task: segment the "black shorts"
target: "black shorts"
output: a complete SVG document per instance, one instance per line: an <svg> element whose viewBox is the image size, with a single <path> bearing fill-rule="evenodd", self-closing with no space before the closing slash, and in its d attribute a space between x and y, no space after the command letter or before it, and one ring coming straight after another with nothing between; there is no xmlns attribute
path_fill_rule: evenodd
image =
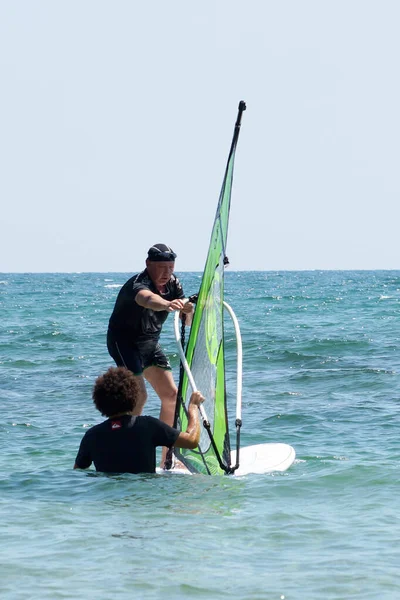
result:
<svg viewBox="0 0 400 600"><path fill-rule="evenodd" d="M114 360L117 366L123 366L127 368L136 375L141 375L145 369L151 366L155 366L167 370L171 371L171 366L167 358L163 352L160 345L157 340L149 340L132 343L120 339L116 339L109 331L107 337L107 345L109 353Z"/></svg>

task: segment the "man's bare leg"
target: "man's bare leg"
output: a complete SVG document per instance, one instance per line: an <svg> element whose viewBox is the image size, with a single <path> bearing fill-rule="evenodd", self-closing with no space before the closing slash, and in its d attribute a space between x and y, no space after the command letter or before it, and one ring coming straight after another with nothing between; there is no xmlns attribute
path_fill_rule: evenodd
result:
<svg viewBox="0 0 400 600"><path fill-rule="evenodd" d="M171 372L158 367L153 366L145 369L144 376L151 385L161 400L160 420L173 427L174 420L177 392L178 391ZM166 454L168 449L164 446L162 449L161 466L164 465Z"/></svg>

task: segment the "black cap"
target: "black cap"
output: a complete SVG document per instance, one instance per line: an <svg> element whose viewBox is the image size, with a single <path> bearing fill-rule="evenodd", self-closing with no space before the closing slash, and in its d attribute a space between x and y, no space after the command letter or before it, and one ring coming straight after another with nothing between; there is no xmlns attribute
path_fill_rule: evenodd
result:
<svg viewBox="0 0 400 600"><path fill-rule="evenodd" d="M173 262L177 256L170 247L164 244L154 244L148 251L148 260L155 262L166 262L170 261Z"/></svg>

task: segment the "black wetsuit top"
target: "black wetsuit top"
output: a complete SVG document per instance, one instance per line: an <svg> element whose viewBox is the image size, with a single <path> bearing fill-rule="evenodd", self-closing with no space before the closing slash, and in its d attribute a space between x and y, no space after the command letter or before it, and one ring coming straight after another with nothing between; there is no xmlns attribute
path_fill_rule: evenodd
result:
<svg viewBox="0 0 400 600"><path fill-rule="evenodd" d="M167 318L169 313L166 311L154 311L136 304L135 297L140 290L148 290L160 296L167 301L184 298L184 293L180 282L177 277L173 274L165 287L165 292L161 293L158 291L148 274L147 269L142 272L130 278L123 286L119 292L112 314L109 321L109 332L114 339L130 341L144 341L150 339L158 340L163 324Z"/></svg>
<svg viewBox="0 0 400 600"><path fill-rule="evenodd" d="M141 416L135 417L128 415L118 416L94 426L87 431L82 439L75 463L78 468L88 468L93 462L97 471L112 473L154 473L156 469L156 446L173 446L180 432L156 418L149 416Z"/></svg>

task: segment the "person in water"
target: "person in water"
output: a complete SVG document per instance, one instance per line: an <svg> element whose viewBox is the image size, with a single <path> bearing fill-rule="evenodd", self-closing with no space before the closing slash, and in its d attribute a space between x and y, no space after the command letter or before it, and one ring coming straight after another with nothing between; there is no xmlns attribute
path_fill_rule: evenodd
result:
<svg viewBox="0 0 400 600"><path fill-rule="evenodd" d="M109 473L154 473L156 469L156 446L176 447L193 449L198 445L200 437L199 407L204 399L200 392L192 393L188 409L188 424L185 432L180 432L157 418L138 414L137 401L139 394L138 381L130 370L124 367L110 367L107 372L97 378L93 391L93 400L96 407L107 420L88 429L81 441L74 468L85 469L94 463L96 470Z"/></svg>
<svg viewBox="0 0 400 600"><path fill-rule="evenodd" d="M161 408L159 418L168 425L173 426L177 393L177 387L173 378L170 364L159 343L162 327L169 314L177 310L186 315L186 324L190 326L193 312L193 305L184 296L182 285L174 273L176 255L170 247L164 244L156 244L148 250L145 270L129 279L122 287L117 297L109 323L107 335L107 344L108 350L116 365L128 368L136 377L139 391L136 403L136 414L140 415L147 399L145 379L149 382L161 400ZM166 448L161 455L163 461L166 454Z"/></svg>

